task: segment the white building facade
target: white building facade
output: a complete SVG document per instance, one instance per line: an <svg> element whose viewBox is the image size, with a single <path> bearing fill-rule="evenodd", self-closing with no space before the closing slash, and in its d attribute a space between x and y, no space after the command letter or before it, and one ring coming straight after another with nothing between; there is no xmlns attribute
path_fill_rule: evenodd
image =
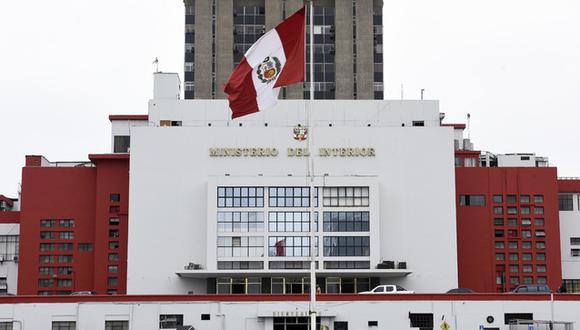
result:
<svg viewBox="0 0 580 330"><path fill-rule="evenodd" d="M179 88L178 80L167 78L167 74L157 74L155 86L164 90L149 102L148 126L131 126L130 196L127 292L131 294L162 293L308 293L309 285L310 242L315 241L318 285L323 293L344 293L364 291L380 283L398 284L419 292L442 292L457 286L457 266L453 153L454 137L452 127L441 127L437 101L423 101L282 101L273 109L231 121L227 101L179 100L166 84ZM311 217L318 219L313 240L310 236ZM301 135L310 120L311 125L306 141ZM313 178L311 183L308 154L312 158Z"/></svg>

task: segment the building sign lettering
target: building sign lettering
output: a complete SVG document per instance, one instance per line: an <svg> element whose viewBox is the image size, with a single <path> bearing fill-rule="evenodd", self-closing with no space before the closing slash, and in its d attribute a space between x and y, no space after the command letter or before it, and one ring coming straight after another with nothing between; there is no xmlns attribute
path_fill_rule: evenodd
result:
<svg viewBox="0 0 580 330"><path fill-rule="evenodd" d="M210 157L277 157L279 153L278 148L210 148L209 153ZM316 155L320 157L373 157L377 154L374 148L319 148ZM287 157L307 157L311 156L309 148L287 148Z"/></svg>

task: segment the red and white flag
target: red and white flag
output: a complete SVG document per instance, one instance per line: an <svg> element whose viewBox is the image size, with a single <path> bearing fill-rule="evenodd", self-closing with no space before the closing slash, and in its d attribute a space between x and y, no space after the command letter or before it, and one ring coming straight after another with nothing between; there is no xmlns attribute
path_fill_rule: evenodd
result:
<svg viewBox="0 0 580 330"><path fill-rule="evenodd" d="M232 111L232 119L266 109L274 106L277 102L280 87L303 81L305 64L304 54L305 40L305 6L264 35L251 46L239 64L235 69L224 87L224 91L228 96L229 104Z"/></svg>

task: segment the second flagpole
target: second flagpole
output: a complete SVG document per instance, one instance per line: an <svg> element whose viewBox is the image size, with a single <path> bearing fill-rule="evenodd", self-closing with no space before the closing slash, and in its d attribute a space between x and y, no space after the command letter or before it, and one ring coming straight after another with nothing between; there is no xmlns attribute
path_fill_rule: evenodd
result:
<svg viewBox="0 0 580 330"><path fill-rule="evenodd" d="M309 98L307 112L307 126L309 130L307 141L309 153L308 164L309 188L312 195L310 203L310 258L311 256L310 268L310 330L316 330L317 321L316 302L317 285L316 284L316 256L315 233L315 228L316 222L314 208L314 194L315 190L314 181L314 163L312 147L313 128L312 125L312 115L314 95L314 25L313 0L309 0L309 36L310 46L309 50L310 70L310 75ZM321 197L318 193L318 202L321 203Z"/></svg>

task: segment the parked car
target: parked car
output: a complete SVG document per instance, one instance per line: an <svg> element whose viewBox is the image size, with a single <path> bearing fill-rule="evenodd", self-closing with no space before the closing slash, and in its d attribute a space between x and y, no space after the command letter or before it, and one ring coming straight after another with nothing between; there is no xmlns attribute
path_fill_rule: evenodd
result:
<svg viewBox="0 0 580 330"><path fill-rule="evenodd" d="M540 284L536 284L534 285L520 285L516 287L516 288L511 291L514 293L550 293L552 292L548 286L546 285Z"/></svg>
<svg viewBox="0 0 580 330"><path fill-rule="evenodd" d="M465 294L474 293L476 292L471 289L467 288L455 288L448 291L446 292L448 293L452 293Z"/></svg>
<svg viewBox="0 0 580 330"><path fill-rule="evenodd" d="M414 293L414 291L410 291L400 286L396 285L380 285L376 287L369 291L359 292L359 294L410 294Z"/></svg>

